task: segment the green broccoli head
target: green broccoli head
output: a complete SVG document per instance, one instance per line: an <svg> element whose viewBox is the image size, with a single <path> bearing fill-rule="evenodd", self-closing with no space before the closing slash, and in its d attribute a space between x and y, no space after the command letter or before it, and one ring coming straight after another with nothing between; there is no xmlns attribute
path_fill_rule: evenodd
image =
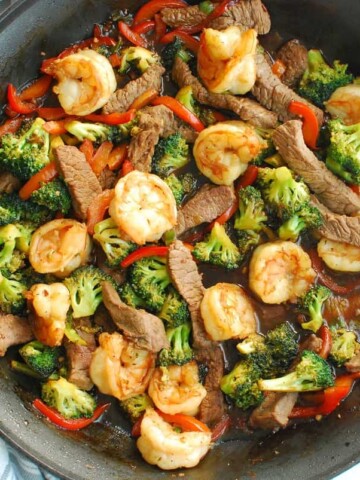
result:
<svg viewBox="0 0 360 480"><path fill-rule="evenodd" d="M312 330L315 334L319 329L323 323L322 309L323 305L327 299L331 296L331 292L328 288L321 285L315 285L300 299L299 304L300 309L310 316L310 320L301 324L302 328L309 330Z"/></svg>
<svg viewBox="0 0 360 480"><path fill-rule="evenodd" d="M39 205L30 200L22 201L17 194L14 193L10 194L4 194L0 196L0 225L6 225L10 223L25 222L32 222L36 227L50 220L54 217L54 212L44 206Z"/></svg>
<svg viewBox="0 0 360 480"><path fill-rule="evenodd" d="M294 370L284 376L278 378L266 380L260 380L258 383L260 390L265 391L299 392L314 391L325 389L334 385L334 374L332 368L327 362L314 352L305 349L301 354L300 360L296 365Z"/></svg>
<svg viewBox="0 0 360 480"><path fill-rule="evenodd" d="M8 224L8 225L0 227L0 269L5 269L12 273L16 271L23 266L25 255L21 252L15 249L17 240L21 235L20 231L15 224Z"/></svg>
<svg viewBox="0 0 360 480"><path fill-rule="evenodd" d="M191 85L183 87L177 92L176 99L190 111L200 119L206 126L214 125L217 121L213 110L202 105L198 103L193 94L193 90Z"/></svg>
<svg viewBox="0 0 360 480"><path fill-rule="evenodd" d="M308 230L321 227L323 223L323 217L319 209L307 203L294 214L287 219L286 215L283 217L287 220L280 226L278 234L280 239L285 240L290 240L296 242L300 234Z"/></svg>
<svg viewBox="0 0 360 480"><path fill-rule="evenodd" d="M63 417L67 419L88 418L92 417L97 406L96 401L90 394L80 389L76 386L68 381L64 378L61 377L57 380L49 380L42 385L41 398L47 405L57 410Z"/></svg>
<svg viewBox="0 0 360 480"><path fill-rule="evenodd" d="M256 126L255 130L257 134L263 141L264 145L260 152L255 159L253 159L251 163L257 165L261 166L265 161L267 159L275 154L276 154L276 149L272 139L272 137L274 130L272 129L268 129L257 127Z"/></svg>
<svg viewBox="0 0 360 480"><path fill-rule="evenodd" d="M166 322L169 326L173 328L190 321L190 315L187 303L174 288L170 286L164 303L158 315L162 320Z"/></svg>
<svg viewBox="0 0 360 480"><path fill-rule="evenodd" d="M45 166L49 163L50 140L50 136L42 127L45 121L40 118L36 118L17 134L10 133L3 136L0 151L0 168L10 172L21 180L26 181Z"/></svg>
<svg viewBox="0 0 360 480"><path fill-rule="evenodd" d="M119 293L121 300L129 306L133 308L146 308L147 306L146 302L140 297L136 294L130 283L126 280L119 288Z"/></svg>
<svg viewBox="0 0 360 480"><path fill-rule="evenodd" d="M166 178L174 171L185 166L189 161L189 147L183 137L178 133L176 133L166 138L162 138L155 147L155 151L152 160L152 172L161 177L162 178Z"/></svg>
<svg viewBox="0 0 360 480"><path fill-rule="evenodd" d="M267 216L265 210L265 205L260 193L257 189L252 186L247 186L247 187L240 189L238 193L239 201L239 209L236 215L234 226L235 230L247 230L257 232L261 231L264 225L267 220Z"/></svg>
<svg viewBox="0 0 360 480"><path fill-rule="evenodd" d="M60 212L65 215L70 211L72 204L71 196L67 187L63 180L59 179L54 179L53 181L46 183L32 193L30 199L35 203L41 206L47 207L50 210L54 212Z"/></svg>
<svg viewBox="0 0 360 480"><path fill-rule="evenodd" d="M124 412L130 419L134 424L140 418L147 408L153 408L153 403L150 397L145 393L143 393L119 402L121 408Z"/></svg>
<svg viewBox="0 0 360 480"><path fill-rule="evenodd" d="M173 66L176 57L178 57L182 60L187 63L192 59L192 55L188 50L184 48L183 42L178 38L180 37L175 37L174 41L165 46L161 53L161 57L163 65L167 70L171 70Z"/></svg>
<svg viewBox="0 0 360 480"><path fill-rule="evenodd" d="M170 349L162 349L159 354L158 361L160 366L165 366L176 365L180 366L192 361L194 354L190 345L191 325L190 323L184 323L174 328L166 329L166 335L170 344Z"/></svg>
<svg viewBox="0 0 360 480"><path fill-rule="evenodd" d="M152 65L160 63L160 59L157 54L145 48L137 46L133 46L122 50L121 55L121 64L119 70L119 74L124 74L128 73L131 69L135 69L137 71L142 74Z"/></svg>
<svg viewBox="0 0 360 480"><path fill-rule="evenodd" d="M322 54L319 50L313 49L308 51L308 66L300 82L299 89L299 94L312 102L319 107L322 108L325 101L329 99L333 92L339 87L352 83L354 78L353 75L347 72L348 65L339 63L341 62L335 60L332 67L326 63Z"/></svg>
<svg viewBox="0 0 360 480"><path fill-rule="evenodd" d="M343 327L339 326L332 326L330 330L332 342L329 358L336 366L341 367L355 355L360 349L360 345L357 341L357 338L354 332L350 331Z"/></svg>
<svg viewBox="0 0 360 480"><path fill-rule="evenodd" d="M45 345L38 341L33 341L26 344L19 349L19 353L27 365L42 378L46 378L56 371L59 365L59 359L63 352L61 347L50 347Z"/></svg>
<svg viewBox="0 0 360 480"><path fill-rule="evenodd" d="M16 248L21 252L27 255L29 252L31 239L33 234L38 226L30 222L23 222L21 223L17 223L16 226L20 234L16 239Z"/></svg>
<svg viewBox="0 0 360 480"><path fill-rule="evenodd" d="M81 142L87 139L93 142L101 143L108 140L111 134L112 130L112 126L104 124L98 123L88 123L76 120L74 120L66 123L66 130L74 136Z"/></svg>
<svg viewBox="0 0 360 480"><path fill-rule="evenodd" d="M197 260L231 269L237 268L241 259L240 253L238 249L227 234L223 225L216 222L209 235L205 241L196 244L192 253Z"/></svg>
<svg viewBox="0 0 360 480"><path fill-rule="evenodd" d="M185 192L180 178L179 178L173 174L170 174L169 176L164 179L165 183L168 185L174 196L177 206L180 206L184 198L185 194Z"/></svg>
<svg viewBox="0 0 360 480"><path fill-rule="evenodd" d="M28 288L28 286L23 279L21 274L17 273L12 274L8 271L2 270L0 274L0 308L4 313L19 314L24 314L26 311L26 300L24 295Z"/></svg>
<svg viewBox="0 0 360 480"><path fill-rule="evenodd" d="M242 259L255 247L260 243L261 238L260 234L253 231L237 230L236 233L238 250L239 250L241 258Z"/></svg>

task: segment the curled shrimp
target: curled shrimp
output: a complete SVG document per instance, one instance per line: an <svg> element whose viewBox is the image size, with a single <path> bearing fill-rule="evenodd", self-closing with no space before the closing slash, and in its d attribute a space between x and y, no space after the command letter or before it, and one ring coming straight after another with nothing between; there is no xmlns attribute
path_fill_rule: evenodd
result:
<svg viewBox="0 0 360 480"><path fill-rule="evenodd" d="M156 368L150 381L148 393L156 406L158 408L165 413L172 414L180 413L195 416L198 412L199 407L207 392L199 380L198 367L194 360L182 366L173 365L168 367L162 367Z"/></svg>
<svg viewBox="0 0 360 480"><path fill-rule="evenodd" d="M140 245L159 240L164 233L175 226L177 219L177 214L176 203L173 194L167 184L157 176L152 174L141 172L136 170L129 173L118 181L115 188L115 195L110 205L109 212L118 227L136 243Z"/></svg>
<svg viewBox="0 0 360 480"><path fill-rule="evenodd" d="M243 289L239 285L224 283L219 283L206 290L201 305L201 314L204 322L204 326L211 339L215 341L221 341L233 338L243 339L256 331L256 320L253 307Z"/></svg>
<svg viewBox="0 0 360 480"><path fill-rule="evenodd" d="M151 465L155 465L164 470L171 470L184 467L189 468L193 467L199 463L209 450L211 442L211 432L184 432L180 433L173 429L171 425L163 420L154 409L148 408L141 423L141 435L137 441L137 446L144 459Z"/></svg>
<svg viewBox="0 0 360 480"><path fill-rule="evenodd" d="M298 245L292 242L286 241L279 241L260 245L255 250L252 256L249 267L249 285L252 291L258 295L264 303L271 304L279 304L288 301L295 301L307 291L315 280L316 274L312 267L309 255Z"/></svg>
<svg viewBox="0 0 360 480"><path fill-rule="evenodd" d="M116 90L117 84L113 69L108 59L94 50L86 49L54 61L49 69L49 73L57 78L58 83L53 90L58 96L59 102L67 114L72 115L87 115L104 106L109 99L112 93Z"/></svg>
<svg viewBox="0 0 360 480"><path fill-rule="evenodd" d="M257 32L252 29L242 32L238 26L231 26L221 31L210 29L205 29L200 40L200 46L198 54L198 72L204 84L210 92L217 93L221 93L244 94L250 91L254 84L256 79L256 72L255 55L257 44Z"/></svg>
<svg viewBox="0 0 360 480"><path fill-rule="evenodd" d="M65 330L67 312L70 307L70 297L69 292L65 286L61 283L54 283L50 285L44 284L37 284L32 286L30 290L26 295L33 311L32 322L32 327L35 337L44 344L53 347L61 345Z"/></svg>
<svg viewBox="0 0 360 480"><path fill-rule="evenodd" d="M360 84L356 83L337 88L325 104L326 110L330 113L333 118L339 118L347 125L355 124L360 122Z"/></svg>
<svg viewBox="0 0 360 480"><path fill-rule="evenodd" d="M134 343L126 339L120 334L115 332L114 334L102 333L99 337L99 346L94 353L92 359L90 367L90 376L93 382L99 389L102 393L114 396L120 400L124 400L133 396L144 393L148 385L155 366L155 354L145 350L136 347Z"/></svg>
<svg viewBox="0 0 360 480"><path fill-rule="evenodd" d="M67 276L74 270L88 261L90 256L91 248L91 241L85 225L73 219L57 219L49 222L43 225L34 232L31 240L29 252L29 260L33 268L40 273L52 273L61 278Z"/></svg>
<svg viewBox="0 0 360 480"><path fill-rule="evenodd" d="M222 122L204 129L199 135L194 145L193 152L198 169L215 184L224 185L229 185L245 171L249 162L255 158L266 147L266 143L256 131L254 127L241 121L230 121L226 122Z"/></svg>
<svg viewBox="0 0 360 480"><path fill-rule="evenodd" d="M318 255L325 263L328 267L336 271L345 272L360 272L360 247L359 247L345 243L322 238L319 242L317 246Z"/></svg>

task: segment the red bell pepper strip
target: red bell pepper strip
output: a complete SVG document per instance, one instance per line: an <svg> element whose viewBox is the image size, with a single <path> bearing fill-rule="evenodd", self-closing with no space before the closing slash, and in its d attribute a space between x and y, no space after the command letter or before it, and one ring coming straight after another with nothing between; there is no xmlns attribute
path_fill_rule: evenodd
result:
<svg viewBox="0 0 360 480"><path fill-rule="evenodd" d="M132 27L132 31L140 35L140 34L144 34L149 32L150 31L155 29L155 21L151 20L145 20L140 23L137 24Z"/></svg>
<svg viewBox="0 0 360 480"><path fill-rule="evenodd" d="M89 164L91 167L93 157L94 155L94 147L93 143L88 139L85 139L81 145L80 145L79 149L85 156L86 160Z"/></svg>
<svg viewBox="0 0 360 480"><path fill-rule="evenodd" d="M133 25L135 25L145 20L152 19L156 13L160 11L164 8L183 8L188 6L186 2L182 0L151 0L146 3L139 9L134 18Z"/></svg>
<svg viewBox="0 0 360 480"><path fill-rule="evenodd" d="M19 197L23 200L28 200L33 192L39 189L43 184L51 181L58 176L58 172L56 168L55 162L50 162L38 172L29 179L22 187L19 191Z"/></svg>
<svg viewBox="0 0 360 480"><path fill-rule="evenodd" d="M213 110L212 113L213 117L215 118L216 122L224 122L229 120L229 117L228 117L221 112L217 111L218 110Z"/></svg>
<svg viewBox="0 0 360 480"><path fill-rule="evenodd" d="M16 133L16 132L20 127L23 121L23 118L19 117L15 117L17 118L12 118L5 121L0 127L0 138L4 135L10 133Z"/></svg>
<svg viewBox="0 0 360 480"><path fill-rule="evenodd" d="M162 96L155 99L152 103L154 105L164 105L174 112L174 114L194 128L197 132L201 132L205 128L204 124L200 121L198 117L191 112L178 101L174 98L169 96Z"/></svg>
<svg viewBox="0 0 360 480"><path fill-rule="evenodd" d="M17 93L16 89L13 84L9 84L7 92L7 98L9 106L13 111L19 114L28 114L32 113L37 109L37 105L33 103L22 101L20 97Z"/></svg>
<svg viewBox="0 0 360 480"><path fill-rule="evenodd" d="M360 195L360 185L350 185L351 190L358 195Z"/></svg>
<svg viewBox="0 0 360 480"><path fill-rule="evenodd" d="M241 175L238 182L236 186L236 190L250 186L254 184L257 178L258 174L258 167L254 165L249 165L243 175Z"/></svg>
<svg viewBox="0 0 360 480"><path fill-rule="evenodd" d="M133 120L137 112L133 109L129 109L129 110L123 113L118 113L116 112L108 114L90 114L83 117L86 121L97 122L106 124L111 125L117 125L127 123Z"/></svg>
<svg viewBox="0 0 360 480"><path fill-rule="evenodd" d="M215 442L223 436L230 426L231 422L229 415L224 415L221 419L215 426L212 431L212 442Z"/></svg>
<svg viewBox="0 0 360 480"><path fill-rule="evenodd" d="M154 37L155 43L159 43L161 38L166 34L166 31L167 27L165 23L163 21L160 14L156 14L154 15L155 27L155 39Z"/></svg>
<svg viewBox="0 0 360 480"><path fill-rule="evenodd" d="M57 410L46 405L43 401L39 399L35 399L33 402L33 407L37 409L41 413L46 416L49 421L55 425L67 430L78 430L82 429L86 427L98 419L109 407L111 403L100 405L96 408L92 417L88 418L71 419L67 419L60 414Z"/></svg>
<svg viewBox="0 0 360 480"><path fill-rule="evenodd" d="M288 108L289 112L295 115L302 117L303 121L303 126L302 128L305 144L314 150L317 148L317 142L319 135L320 129L318 120L314 112L311 107L304 103L296 101L291 101Z"/></svg>
<svg viewBox="0 0 360 480"><path fill-rule="evenodd" d="M139 46L145 48L147 47L147 43L145 39L140 36L139 34L131 30L129 26L124 22L123 21L119 21L118 23L118 27L121 34L124 37L131 43L137 46Z"/></svg>
<svg viewBox="0 0 360 480"><path fill-rule="evenodd" d="M113 148L113 144L109 141L104 141L99 147L93 157L91 161L91 167L95 175L99 176L100 174L104 169L107 165L109 161L109 157L111 152Z"/></svg>
<svg viewBox="0 0 360 480"><path fill-rule="evenodd" d="M121 177L123 177L129 173L135 170L134 166L133 165L130 160L126 159L123 162L121 172Z"/></svg>
<svg viewBox="0 0 360 480"><path fill-rule="evenodd" d="M181 27L181 31L191 34L195 34L200 32L210 24L214 20L224 14L225 10L227 9L230 4L236 4L240 0L222 0L214 9L203 21L196 25L190 26Z"/></svg>
<svg viewBox="0 0 360 480"><path fill-rule="evenodd" d="M94 37L98 37L102 36L102 29L100 25L99 24L95 24L93 30L93 35Z"/></svg>
<svg viewBox="0 0 360 480"><path fill-rule="evenodd" d="M66 133L67 133L66 126L66 122L67 124L70 120L70 116L68 119L58 120L54 120L46 122L42 127L44 130L50 134L55 135L62 135Z"/></svg>
<svg viewBox="0 0 360 480"><path fill-rule="evenodd" d="M141 433L141 425L144 415L141 415L141 416L134 424L131 431L131 435L134 437L140 437Z"/></svg>
<svg viewBox="0 0 360 480"><path fill-rule="evenodd" d="M322 341L322 345L321 350L318 355L322 357L322 358L327 359L327 358L330 353L332 345L332 339L331 335L330 330L327 325L322 325L319 330L318 334Z"/></svg>
<svg viewBox="0 0 360 480"><path fill-rule="evenodd" d="M165 35L161 38L160 43L165 44L171 43L175 38L179 38L189 50L196 54L197 54L200 46L200 42L187 33L180 30L173 30Z"/></svg>
<svg viewBox="0 0 360 480"><path fill-rule="evenodd" d="M43 76L34 81L34 82L23 90L19 95L20 101L30 101L36 98L39 98L45 95L48 91L50 87L52 81L52 77L48 75L43 75Z"/></svg>
<svg viewBox="0 0 360 480"><path fill-rule="evenodd" d="M130 109L139 110L149 104L158 97L158 93L157 90L153 89L149 89L144 92L138 97L136 98L132 104L131 103Z"/></svg>
<svg viewBox="0 0 360 480"><path fill-rule="evenodd" d="M279 78L281 78L283 74L284 74L286 70L286 66L281 60L277 59L272 66L272 72Z"/></svg>
<svg viewBox="0 0 360 480"><path fill-rule="evenodd" d="M163 257L168 255L169 247L165 246L144 246L146 247L141 247L128 255L120 264L123 269L128 267L140 259L155 256L159 256Z"/></svg>
<svg viewBox="0 0 360 480"><path fill-rule="evenodd" d="M39 107L38 109L37 107L37 112L40 117L47 121L55 120L59 120L65 118L67 115L63 108L61 107Z"/></svg>
<svg viewBox="0 0 360 480"><path fill-rule="evenodd" d="M175 414L173 415L164 413L159 410L155 411L167 422L173 425L179 426L183 432L204 432L209 433L211 431L207 425L199 420L192 416L181 414Z"/></svg>
<svg viewBox="0 0 360 480"><path fill-rule="evenodd" d="M127 155L127 144L124 143L114 148L111 152L109 156L108 163L108 167L110 171L118 170L121 166L125 159Z"/></svg>
<svg viewBox="0 0 360 480"><path fill-rule="evenodd" d="M104 218L105 214L109 207L111 202L114 197L114 190L112 189L110 190L105 190L98 195L93 202L89 207L87 211L87 230L90 235L94 234L94 226Z"/></svg>
<svg viewBox="0 0 360 480"><path fill-rule="evenodd" d="M116 53L114 53L109 56L109 61L112 67L115 68L119 67L121 64L121 57Z"/></svg>

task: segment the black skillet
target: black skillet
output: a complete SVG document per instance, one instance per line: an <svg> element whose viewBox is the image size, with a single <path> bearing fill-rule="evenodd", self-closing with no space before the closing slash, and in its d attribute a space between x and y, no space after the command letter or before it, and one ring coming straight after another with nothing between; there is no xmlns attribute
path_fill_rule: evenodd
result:
<svg viewBox="0 0 360 480"><path fill-rule="evenodd" d="M228 440L215 448L197 468L185 472L185 478L192 480L242 479L271 480L315 480L329 479L360 461L360 388L357 387L348 401L332 415L322 421L299 425L273 435L263 433L246 435L239 430L232 433ZM2 436L37 462L63 478L74 480L148 479L173 478L173 473L162 472L143 462L126 430L128 426L114 405L102 424L96 424L79 433L62 432L50 426L31 409L31 395L36 393L35 387L10 373L6 358L0 361L0 432ZM0 103L4 98L5 88L9 81L19 86L36 76L42 59L41 51L52 57L71 43L90 36L93 24L105 20L111 11L128 6L134 10L143 2L120 0L32 0L8 1L0 1ZM360 4L359 0L264 0L272 15L273 28L265 43L268 48L275 48L288 38L300 38L310 47L322 48L330 58L338 58L351 64L353 71L360 72L360 32L359 28Z"/></svg>

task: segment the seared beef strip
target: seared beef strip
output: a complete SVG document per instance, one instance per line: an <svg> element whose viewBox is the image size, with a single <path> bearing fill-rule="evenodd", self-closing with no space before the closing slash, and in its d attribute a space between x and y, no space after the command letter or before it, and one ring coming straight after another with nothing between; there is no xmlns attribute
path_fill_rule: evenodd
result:
<svg viewBox="0 0 360 480"><path fill-rule="evenodd" d="M21 183L19 179L9 172L1 172L0 175L0 194L5 193L11 193L20 189L21 185Z"/></svg>
<svg viewBox="0 0 360 480"><path fill-rule="evenodd" d="M198 190L198 191L185 205L178 209L178 222L175 228L176 234L179 236L188 230L205 222L211 222L228 209L233 203L235 199L235 195L233 189L228 186L217 186L206 184Z"/></svg>
<svg viewBox="0 0 360 480"><path fill-rule="evenodd" d="M270 31L271 23L270 17L266 7L262 4L261 0L243 0L234 5L230 5L221 16L213 20L209 25L210 28L221 30L226 28L232 25L236 25L242 28L242 30L247 30L251 28L255 29L260 34L265 34ZM205 20L207 15L200 10L199 6L192 6L185 8L166 8L162 9L161 14L163 21L172 28L188 26L194 26Z"/></svg>
<svg viewBox="0 0 360 480"><path fill-rule="evenodd" d="M274 128L277 124L277 115L264 108L255 101L245 97L236 96L229 94L224 94L210 93L191 72L189 66L179 58L176 58L174 64L172 72L173 80L177 83L179 87L191 86L195 98L199 103L210 106L215 108L229 110L237 114L243 121L247 121L255 126L266 128Z"/></svg>
<svg viewBox="0 0 360 480"><path fill-rule="evenodd" d="M249 421L250 428L275 430L286 427L289 420L289 416L297 400L298 394L296 393L268 392L264 400L251 414Z"/></svg>
<svg viewBox="0 0 360 480"><path fill-rule="evenodd" d="M141 309L136 309L125 304L121 300L114 287L108 282L103 282L102 287L103 301L105 306L109 312L114 322L120 331L128 338L138 345L138 347L154 352L158 352L163 348L169 348L169 343L166 336L164 325L161 320L157 317Z"/></svg>
<svg viewBox="0 0 360 480"><path fill-rule="evenodd" d="M298 41L300 40L293 39L284 44L277 53L276 58L284 64L286 68L284 73L281 77L281 82L291 88L296 87L308 66L308 52L305 46Z"/></svg>
<svg viewBox="0 0 360 480"><path fill-rule="evenodd" d="M345 363L346 370L352 373L355 373L360 372L360 351L359 353L352 357L349 361Z"/></svg>
<svg viewBox="0 0 360 480"><path fill-rule="evenodd" d="M310 350L318 354L321 352L323 342L322 339L314 334L310 334L300 345L300 347L299 351Z"/></svg>
<svg viewBox="0 0 360 480"><path fill-rule="evenodd" d="M105 190L114 188L115 184L116 184L118 179L118 175L107 167L105 167L101 172L99 176L98 175L98 180L100 184L102 189Z"/></svg>
<svg viewBox="0 0 360 480"><path fill-rule="evenodd" d="M296 173L301 176L322 203L335 212L340 214L351 215L357 214L360 210L360 197L356 194L329 170L326 167L305 144L302 132L302 122L298 120L293 120L285 123L276 129L273 135L273 140L278 151L290 168Z"/></svg>
<svg viewBox="0 0 360 480"><path fill-rule="evenodd" d="M92 204L94 200L102 191L101 186L96 176L92 170L83 153L73 146L69 146L64 145L55 149L55 160L59 172L67 184L72 200L73 209L77 218L83 221L86 221L88 207Z"/></svg>
<svg viewBox="0 0 360 480"><path fill-rule="evenodd" d="M162 76L165 72L165 68L160 65L156 64L149 67L142 76L127 83L125 87L117 90L112 94L108 102L103 108L103 113L107 114L115 112L123 112L127 111L136 98L137 98L146 91L150 89L155 89L160 93L162 86Z"/></svg>
<svg viewBox="0 0 360 480"><path fill-rule="evenodd" d="M280 120L285 121L295 117L288 110L291 101L299 101L308 105L314 112L321 126L324 115L322 110L313 105L298 95L292 90L284 84L281 81L273 72L268 62L263 54L256 54L256 81L251 91L252 93L262 106L278 114Z"/></svg>
<svg viewBox="0 0 360 480"><path fill-rule="evenodd" d="M169 252L168 265L171 278L180 294L184 297L189 306L189 310L191 315L193 334L193 347L195 351L197 361L205 364L208 368L208 372L205 380L205 386L207 394L200 406L199 418L206 423L214 423L220 420L224 412L224 405L223 396L220 389L220 382L224 372L224 361L222 352L218 344L209 340L204 327L200 312L200 304L203 297L204 289L201 278L196 265L189 250L179 241L175 241L170 247Z"/></svg>
<svg viewBox="0 0 360 480"><path fill-rule="evenodd" d="M0 357L4 356L8 348L12 346L17 345L28 342L34 338L33 332L27 319L17 316L10 314L5 314L0 312Z"/></svg>

